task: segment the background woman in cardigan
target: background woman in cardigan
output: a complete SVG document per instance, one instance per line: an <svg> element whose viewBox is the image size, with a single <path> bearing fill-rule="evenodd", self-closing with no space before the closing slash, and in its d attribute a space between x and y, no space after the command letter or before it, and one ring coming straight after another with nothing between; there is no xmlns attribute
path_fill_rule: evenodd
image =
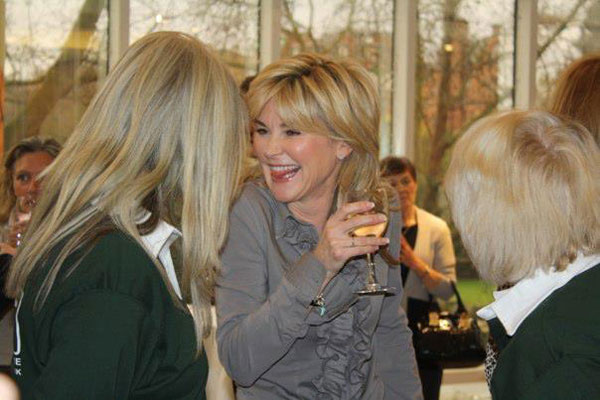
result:
<svg viewBox="0 0 600 400"><path fill-rule="evenodd" d="M378 283L398 288L396 295L358 296L355 292L364 287L367 277L365 254L389 243L391 254L398 255L401 220L397 212L390 213L387 237L352 237L351 232L359 226L372 225L386 220L383 214L361 214L372 210L373 203L366 201L345 203L345 195L356 189L387 197L392 188L379 192L385 185L378 175L378 150L379 107L374 83L364 68L353 62L338 62L323 56L305 54L273 63L262 71L250 84L248 101L253 127L253 148L262 177L246 185L231 214L229 238L223 253L223 269L217 285L216 298L219 326L217 334L221 361L238 385L238 399L313 399L317 398L356 399L419 399L421 393L407 321L400 305L402 292L400 270L389 266L380 255L375 256Z"/></svg>
<svg viewBox="0 0 600 400"><path fill-rule="evenodd" d="M509 283L513 286L495 294L496 301L478 312L479 316L486 319L499 352L498 362L491 379L491 391L494 400L513 399L585 399L600 398L600 350L600 298L597 293L600 282L600 167L600 152L589 132L580 125L565 122L549 113L539 112L510 112L485 118L471 127L456 144L446 178L446 191L450 202L453 218L474 264L483 278L500 286Z"/></svg>
<svg viewBox="0 0 600 400"><path fill-rule="evenodd" d="M403 302L411 329L415 329L417 322L428 315L430 301L435 301L435 297L447 299L454 295L450 281L456 281L455 256L450 231L445 221L415 205L417 190L417 174L414 165L408 158L389 156L382 160L380 164L382 176L386 178L397 192L399 197L403 223L401 242L402 280L404 287ZM438 400L443 371L440 365L428 363L417 359L425 400Z"/></svg>
<svg viewBox="0 0 600 400"><path fill-rule="evenodd" d="M226 235L228 206L238 187L248 124L244 105L235 83L223 64L194 36L173 32L152 33L132 45L108 77L45 177L44 190L32 217L31 226L9 272L8 294L18 298L16 340L12 372L22 392L22 399L203 399L207 370L206 357L200 352L202 336L210 328L209 307L219 252ZM183 270L176 274L168 246L175 240L181 240ZM191 316L181 297L193 303Z"/></svg>

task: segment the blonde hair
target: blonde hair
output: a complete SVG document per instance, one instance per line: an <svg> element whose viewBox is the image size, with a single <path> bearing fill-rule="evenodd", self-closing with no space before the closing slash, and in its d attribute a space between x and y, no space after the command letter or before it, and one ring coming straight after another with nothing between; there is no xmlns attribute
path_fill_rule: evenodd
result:
<svg viewBox="0 0 600 400"><path fill-rule="evenodd" d="M10 214L15 206L16 200L13 187L13 176L15 163L25 154L40 152L45 152L52 157L56 158L61 149L61 145L55 140L51 138L46 138L35 136L23 139L11 148L4 158L4 168L0 182L0 223L5 223L9 218Z"/></svg>
<svg viewBox="0 0 600 400"><path fill-rule="evenodd" d="M22 291L28 277L62 240L66 242L36 298L37 308L43 304L66 257L76 250L87 246L102 233L115 228L129 235L143 247L137 221L141 207L151 211L154 224L161 218L183 231L183 260L182 289L192 299L198 349L201 349L202 337L211 330L209 309L215 275L219 266L219 252L226 238L229 207L239 187L248 124L245 106L234 81L224 65L198 40L190 35L174 32L160 32L147 35L132 45L109 75L59 156L46 174L44 192L32 218L32 230L25 235L26 244L15 260L8 279L8 295L15 297Z"/></svg>
<svg viewBox="0 0 600 400"><path fill-rule="evenodd" d="M548 270L553 266L562 271L580 250L587 254L597 252L600 244L600 209L596 206L600 195L600 153L591 136L581 125L566 122L546 112L524 112L514 111L488 117L477 122L456 143L445 179L445 187L453 217L469 255L483 278L499 284L513 283L532 275L537 269Z"/></svg>
<svg viewBox="0 0 600 400"><path fill-rule="evenodd" d="M381 187L390 188L380 179L378 170L380 110L376 86L368 71L357 63L349 60L336 61L323 55L305 53L274 62L261 71L251 82L247 95L247 99L251 121L255 120L269 101L273 101L280 117L287 126L303 131L322 134L333 139L346 142L352 149L351 154L343 161L338 178L338 198L341 202L350 191L367 191L377 197L380 192L376 190Z"/></svg>
<svg viewBox="0 0 600 400"><path fill-rule="evenodd" d="M556 88L550 108L550 112L576 121L584 125L594 137L596 142L600 147L600 54L595 54L580 59L571 64L560 76L557 81Z"/></svg>

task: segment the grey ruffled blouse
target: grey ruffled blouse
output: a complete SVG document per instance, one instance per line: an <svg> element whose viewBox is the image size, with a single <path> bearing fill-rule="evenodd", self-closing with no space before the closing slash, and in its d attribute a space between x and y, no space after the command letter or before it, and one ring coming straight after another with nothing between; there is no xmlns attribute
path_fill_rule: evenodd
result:
<svg viewBox="0 0 600 400"><path fill-rule="evenodd" d="M276 201L268 189L254 183L248 183L231 211L229 236L222 255L222 272L217 282L216 301L218 320L217 338L221 362L238 386L237 399L422 399L421 390L406 316L400 305L402 285L399 269L389 267L379 255L375 257L377 278L381 283L396 287L396 296L359 296L353 293L364 286L366 279L366 264L363 257L349 261L337 276L333 278L324 290L325 313L310 305L317 295L325 276L325 268L311 253L319 238L315 227L295 219L285 204ZM401 218L397 213L392 213L387 234L390 238L391 254L398 254Z"/></svg>

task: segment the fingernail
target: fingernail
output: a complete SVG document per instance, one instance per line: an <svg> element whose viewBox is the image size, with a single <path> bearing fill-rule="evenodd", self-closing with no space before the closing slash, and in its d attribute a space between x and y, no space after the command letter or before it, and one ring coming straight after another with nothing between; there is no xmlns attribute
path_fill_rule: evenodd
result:
<svg viewBox="0 0 600 400"><path fill-rule="evenodd" d="M390 239L386 237L382 238L385 240L386 244L389 244L390 243Z"/></svg>

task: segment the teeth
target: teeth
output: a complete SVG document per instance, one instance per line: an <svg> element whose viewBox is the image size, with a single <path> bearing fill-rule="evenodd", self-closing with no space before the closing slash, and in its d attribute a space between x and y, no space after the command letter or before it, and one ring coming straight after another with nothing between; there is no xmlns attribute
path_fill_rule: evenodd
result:
<svg viewBox="0 0 600 400"><path fill-rule="evenodd" d="M291 166L269 166L270 169L274 171L280 172L285 171L292 171L298 167L293 165Z"/></svg>

